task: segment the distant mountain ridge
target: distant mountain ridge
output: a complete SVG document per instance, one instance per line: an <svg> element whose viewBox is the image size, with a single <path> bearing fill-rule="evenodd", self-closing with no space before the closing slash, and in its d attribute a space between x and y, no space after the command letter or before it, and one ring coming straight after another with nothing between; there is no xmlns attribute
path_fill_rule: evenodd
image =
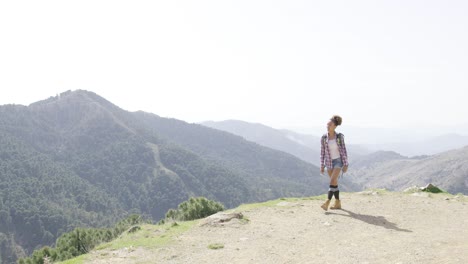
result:
<svg viewBox="0 0 468 264"><path fill-rule="evenodd" d="M320 137L311 135L307 135L287 130L280 130L269 127L262 124L255 124L237 120L227 120L218 122L210 121L200 123L203 125L235 134L243 137L248 140L273 149L280 150L284 152L289 153L301 159L317 166L320 166ZM347 147L351 161L358 156L370 153L369 151L361 147L347 142Z"/></svg>
<svg viewBox="0 0 468 264"><path fill-rule="evenodd" d="M389 150L397 152L403 155L409 156L428 155L432 155L444 152L450 150L460 148L468 145L468 136L464 136L457 134L445 134L435 137L423 140L419 140L397 143L390 143L378 144L368 147L372 149Z"/></svg>
<svg viewBox="0 0 468 264"><path fill-rule="evenodd" d="M246 139L268 147L286 152L291 154L315 165L319 165L320 155L318 151L314 151L313 147L319 148L320 137L308 136L285 130L277 130L261 124L254 124L237 120L228 120L217 122L209 121L201 123L203 125L235 134L241 136Z"/></svg>
<svg viewBox="0 0 468 264"><path fill-rule="evenodd" d="M340 130L349 138L352 139L352 143L368 151L361 154L366 154L377 151L394 151L402 155L407 156L433 155L450 150L463 147L468 145L468 123L443 127L433 126L403 127L390 128L392 127L356 127L344 125ZM307 131L306 133L313 135L318 135L322 134L323 128L317 126L308 128L294 128L298 131Z"/></svg>
<svg viewBox="0 0 468 264"><path fill-rule="evenodd" d="M351 165L348 174L353 181L364 188L386 188L392 190L402 190L414 186L424 186L430 182L451 193L459 193L468 194L468 153L468 146L461 148L452 150L430 156L422 156L409 158L394 152L379 152L370 154L359 159Z"/></svg>
<svg viewBox="0 0 468 264"><path fill-rule="evenodd" d="M387 188L393 190L400 190L413 185L423 186L431 182L438 185L448 191L454 193L460 192L468 194L468 183L462 179L464 174L468 180L468 174L464 169L464 158L468 161L468 156L463 151L459 152L461 148L444 152L434 155L420 155L408 157L393 151L378 151L370 153L366 148L359 145L354 145L347 143L348 151L350 155L350 167L343 179L346 183L347 179L360 189L373 188ZM234 120L229 120L218 122L204 122L203 125L230 132L242 136L247 139L269 147L287 152L312 163L319 157L320 142L317 137L304 135L286 130L278 130L259 124L255 124ZM424 146L434 144L430 142L439 142L448 137L443 136L420 143ZM452 153L458 153L459 158L454 157L453 161L445 165L446 157ZM302 148L307 148L307 152L297 152L298 145ZM450 140L459 139L456 135L449 135ZM415 147L418 143L408 144L407 148ZM446 168L443 174L437 166ZM457 146L463 146L463 141L458 141ZM453 166L462 168L459 170L449 168ZM413 149L413 154L421 152ZM446 144L441 144L446 148Z"/></svg>
<svg viewBox="0 0 468 264"><path fill-rule="evenodd" d="M157 220L163 216L169 208L173 208L191 196L202 196L222 202L229 208L242 203L260 201L288 196L304 196L321 194L327 185L327 178L319 175L318 168L291 155L255 144L228 133L198 125L142 112L127 112L91 91L78 90L65 92L27 106L13 105L0 105L0 258L8 263L28 254L36 247L52 244L59 235L77 226L98 226L109 225L131 213L141 213ZM350 184L347 190L351 190L355 187Z"/></svg>

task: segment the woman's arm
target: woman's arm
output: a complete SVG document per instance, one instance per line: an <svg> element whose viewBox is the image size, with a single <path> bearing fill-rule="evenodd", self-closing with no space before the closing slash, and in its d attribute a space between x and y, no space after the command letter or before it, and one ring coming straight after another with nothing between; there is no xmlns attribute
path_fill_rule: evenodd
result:
<svg viewBox="0 0 468 264"><path fill-rule="evenodd" d="M325 150L324 139L322 136L321 141L321 154L320 159L321 173L325 172L324 171L325 163Z"/></svg>
<svg viewBox="0 0 468 264"><path fill-rule="evenodd" d="M346 168L345 170L343 167L343 171L346 172L348 165L349 167L348 156L347 151L345 143L344 136L345 135L341 134L341 141L342 141L340 145L341 145L340 152L344 168L345 166Z"/></svg>

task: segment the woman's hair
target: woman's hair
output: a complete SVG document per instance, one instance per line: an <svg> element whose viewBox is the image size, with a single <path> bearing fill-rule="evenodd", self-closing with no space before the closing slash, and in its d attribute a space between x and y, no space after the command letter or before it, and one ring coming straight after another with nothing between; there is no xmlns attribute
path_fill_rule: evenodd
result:
<svg viewBox="0 0 468 264"><path fill-rule="evenodd" d="M335 116L332 116L331 120L336 124L334 125L338 126L342 124L342 118L338 115L334 115Z"/></svg>

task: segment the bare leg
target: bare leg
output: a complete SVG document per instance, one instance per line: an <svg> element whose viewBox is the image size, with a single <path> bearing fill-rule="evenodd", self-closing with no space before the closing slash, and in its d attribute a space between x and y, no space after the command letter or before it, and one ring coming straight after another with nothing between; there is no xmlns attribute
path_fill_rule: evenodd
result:
<svg viewBox="0 0 468 264"><path fill-rule="evenodd" d="M331 172L330 174L329 172L331 178L330 185L338 185L338 178L341 171L341 168L334 168Z"/></svg>

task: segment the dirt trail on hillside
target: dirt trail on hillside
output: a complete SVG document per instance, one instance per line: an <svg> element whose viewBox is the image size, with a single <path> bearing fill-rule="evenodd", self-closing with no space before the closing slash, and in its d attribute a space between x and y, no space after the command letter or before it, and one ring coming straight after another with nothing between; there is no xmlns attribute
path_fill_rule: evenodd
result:
<svg viewBox="0 0 468 264"><path fill-rule="evenodd" d="M131 252L114 254L112 258L91 263L269 263L434 263L468 263L468 201L466 197L453 198L442 194L431 194L429 198L427 193L408 194L394 193L381 193L369 191L360 193L341 193L343 210L332 210L325 212L319 207L324 201L316 200L302 200L291 202L283 201L272 207L265 207L242 211L248 222L244 223L236 219L219 226L198 226L176 238L176 241L165 247L149 250L140 248ZM225 246L220 249L211 249L207 247L213 244L219 244Z"/></svg>

